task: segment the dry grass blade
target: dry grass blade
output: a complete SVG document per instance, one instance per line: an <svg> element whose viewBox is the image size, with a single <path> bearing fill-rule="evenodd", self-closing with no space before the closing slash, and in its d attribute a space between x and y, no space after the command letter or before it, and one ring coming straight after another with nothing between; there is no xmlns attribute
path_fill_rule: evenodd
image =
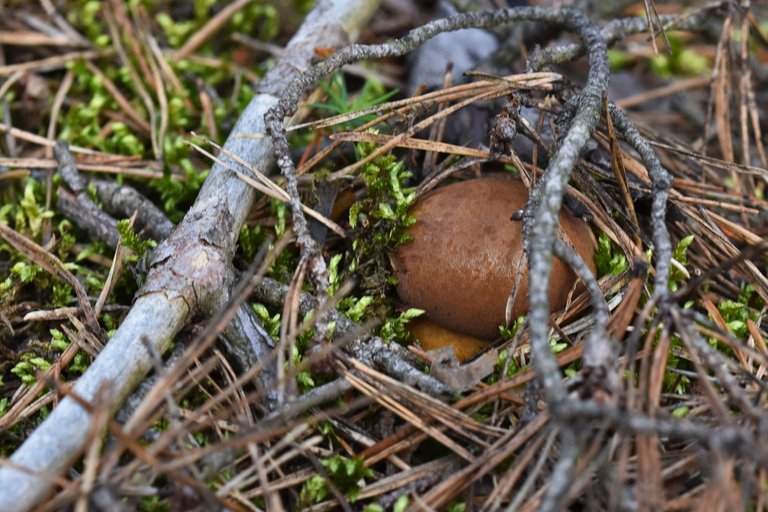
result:
<svg viewBox="0 0 768 512"><path fill-rule="evenodd" d="M148 30L149 22L145 17L141 17L138 24L140 28L139 35L146 57L151 73L154 89L157 96L159 112L159 121L156 134L157 140L156 144L159 149L158 158L162 155L163 150L163 141L165 141L170 121L168 94L166 90L169 88L164 79L163 73L161 71L162 65L159 61L164 61L164 57L157 46L157 43Z"/></svg>
<svg viewBox="0 0 768 512"><path fill-rule="evenodd" d="M475 458L471 463L455 473L450 477L434 487L422 497L425 503L432 508L438 509L445 506L469 485L492 470L505 459L523 446L529 439L543 428L549 420L547 414L541 413L532 421L518 431L510 431L498 440L479 457ZM414 506L409 510L417 510Z"/></svg>
<svg viewBox="0 0 768 512"><path fill-rule="evenodd" d="M95 486L95 482L100 462L100 454L102 447L103 432L109 419L109 408L103 405L103 401L108 398L109 390L108 386L104 386L97 395L94 404L97 413L93 415L91 442L87 448L84 460L84 470L80 488L80 495L76 502L75 509L76 512L88 512L88 503Z"/></svg>
<svg viewBox="0 0 768 512"><path fill-rule="evenodd" d="M47 147L52 147L56 144L55 140L48 139L39 135L23 130L16 128L5 123L0 123L0 131L8 134L15 138ZM108 154L88 148L73 145L70 148L73 153L76 153L88 155L106 155ZM127 159L122 155L109 155L113 158Z"/></svg>
<svg viewBox="0 0 768 512"><path fill-rule="evenodd" d="M231 153L225 151L216 144L210 141L208 142L223 151L226 156L234 160L240 165L249 170L258 179L255 180L241 171L197 145L191 142L186 142L193 148L213 161L235 173L238 178L260 192L268 196L281 201L286 202L290 199L287 192L261 173L251 165ZM327 227L343 238L347 236L345 230L336 223L312 209L303 204L301 204L302 210L308 215L322 223Z"/></svg>
<svg viewBox="0 0 768 512"><path fill-rule="evenodd" d="M43 46L47 45L61 47L59 46L79 47L88 46L81 41L75 40L64 37L51 36L43 33L32 31L0 31L0 44L12 46Z"/></svg>
<svg viewBox="0 0 768 512"><path fill-rule="evenodd" d="M616 105L623 109L626 109L641 105L682 91L704 87L711 84L711 77L696 77L688 79L676 81L672 83L647 92L640 93L636 95L616 101Z"/></svg>
<svg viewBox="0 0 768 512"><path fill-rule="evenodd" d="M110 56L114 53L109 50L87 50L67 53L42 59L37 61L31 61L18 64L6 65L0 66L0 76L8 76L18 72L27 72L31 71L38 72L46 72L64 68L69 63L80 59L89 60Z"/></svg>
<svg viewBox="0 0 768 512"><path fill-rule="evenodd" d="M74 81L74 71L68 70L61 82L56 94L51 111L51 119L50 117L47 133L47 138L50 140L56 140L56 127L59 120L59 116L61 108ZM48 146L46 149L46 157L52 158L54 153L52 147Z"/></svg>
<svg viewBox="0 0 768 512"><path fill-rule="evenodd" d="M86 292L79 280L75 277L59 258L4 224L0 224L0 236L16 249L24 254L31 260L44 269L50 274L63 280L75 290L81 310L85 317L91 331L99 337L104 336Z"/></svg>
<svg viewBox="0 0 768 512"><path fill-rule="evenodd" d="M387 395L389 390L380 386L376 386L371 384L349 372L344 374L344 378L362 393L374 399L381 405L388 409L445 446L462 458L469 462L473 461L474 459L470 452L447 436L441 430L427 424L420 416L400 404L390 396ZM351 362L358 370L363 366L353 360Z"/></svg>
<svg viewBox="0 0 768 512"><path fill-rule="evenodd" d="M631 221L633 225L639 225L632 198L630 193L625 170L619 147L619 143L606 104L605 118L608 131L608 136L610 147L611 161L611 165L625 203ZM641 246L641 240L637 234L634 241L637 246Z"/></svg>
<svg viewBox="0 0 768 512"><path fill-rule="evenodd" d="M95 65L91 61L86 61L86 65L92 73L100 78L101 82L132 122L132 124L136 126L148 136L151 132L151 128L148 122L136 111L128 100L111 80Z"/></svg>
<svg viewBox="0 0 768 512"><path fill-rule="evenodd" d="M491 87L487 92L476 95L459 102L413 125L405 132L395 136L387 143L377 148L369 155L353 164L351 164L331 174L330 179L338 179L351 174L375 159L389 152L399 144L416 133L431 126L435 123L459 110L464 107L480 101L488 100L500 97L504 95L508 92L505 87L501 86Z"/></svg>
<svg viewBox="0 0 768 512"><path fill-rule="evenodd" d="M76 343L71 343L63 353L35 384L25 389L24 392L16 396L9 404L9 408L6 412L0 419L0 432L6 431L24 418L29 417L54 400L54 394L50 391L41 396L41 392L47 387L47 382L55 378L57 374L60 374L62 368L68 366L80 349L80 346Z"/></svg>
<svg viewBox="0 0 768 512"><path fill-rule="evenodd" d="M82 171L103 173L148 178L163 178L163 172L149 167L135 166L133 162L126 165L116 165L85 163L81 160L77 160L77 168ZM58 165L57 160L50 158L14 158L0 157L0 165L18 169L55 169ZM16 175L16 177L27 176L28 172ZM3 179L11 179L8 177L3 175Z"/></svg>
<svg viewBox="0 0 768 512"><path fill-rule="evenodd" d="M387 391L398 394L401 400L410 402L414 406L425 412L429 418L441 423L458 434L466 437L471 441L483 446L486 442L473 436L472 432L496 438L503 434L502 430L480 423L463 413L425 394L421 393L401 384L394 379L369 368L354 360L351 366L362 374L378 380L387 387Z"/></svg>
<svg viewBox="0 0 768 512"><path fill-rule="evenodd" d="M665 31L658 14L653 0L644 0L644 7L649 29L651 41L653 47L654 53L658 53L658 49L656 45L656 41L657 35L656 31L659 30L666 46L667 51L671 52L672 50Z"/></svg>
<svg viewBox="0 0 768 512"><path fill-rule="evenodd" d="M154 77L147 65L143 53L138 47L138 38L134 37L130 38L132 53L142 70L141 74L137 71L132 59L123 43L122 34L126 31L128 36L133 35L133 25L126 12L123 4L118 0L109 0L113 8L104 11L113 45L118 56L130 75L133 84L146 109L149 120L149 130L154 156L159 159L162 154L162 146L158 139L158 126L157 113L154 102L143 81L142 76L150 80Z"/></svg>
<svg viewBox="0 0 768 512"><path fill-rule="evenodd" d="M534 73L496 77L492 80L485 80L444 88L436 91L415 96L406 99L393 101L361 109L350 113L333 116L319 120L295 125L288 128L288 132L303 129L319 129L333 126L369 115L420 107L430 102L441 104L473 97L494 90L501 85L506 87L507 93L516 90L537 90L546 91L551 90L553 85L564 79L560 74L548 72L538 72Z"/></svg>
<svg viewBox="0 0 768 512"><path fill-rule="evenodd" d="M288 292L284 304L281 317L278 351L276 355L277 365L277 386L278 400L284 402L295 397L295 389L288 390L287 385L292 387L292 380L286 379L286 371L290 373L294 366L291 356L294 352L299 331L299 303L303 284L306 276L308 264L307 260L301 260L294 272L288 287ZM288 360L286 363L286 354L288 354Z"/></svg>
<svg viewBox="0 0 768 512"><path fill-rule="evenodd" d="M395 147L428 151L439 153L444 153L456 156L464 156L482 159L486 160L490 158L490 151L482 150L429 140L412 138L401 139L396 136L371 133L351 132L341 132L329 136L330 140L344 142L371 142L377 145L382 145L393 142ZM513 163L513 159L502 158L498 160L503 163Z"/></svg>
<svg viewBox="0 0 768 512"><path fill-rule="evenodd" d="M725 20L722 27L713 73L712 92L712 102L716 131L723 159L730 162L735 161L731 127L731 112L729 102L729 92L732 81L729 46L733 33L733 18L730 14Z"/></svg>
<svg viewBox="0 0 768 512"><path fill-rule="evenodd" d="M249 4L253 0L238 0L228 5L209 20L209 21L201 30L197 31L193 37L189 38L181 48L175 52L174 58L180 60L187 57L196 50L219 29L233 16L239 11Z"/></svg>

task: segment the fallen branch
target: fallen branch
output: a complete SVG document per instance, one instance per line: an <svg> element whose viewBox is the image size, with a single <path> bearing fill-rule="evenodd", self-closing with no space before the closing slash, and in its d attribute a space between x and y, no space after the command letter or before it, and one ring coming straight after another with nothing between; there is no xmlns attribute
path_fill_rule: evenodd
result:
<svg viewBox="0 0 768 512"><path fill-rule="evenodd" d="M145 286L137 295L135 304L109 343L74 387L74 393L90 402L106 383L111 390L105 400L114 412L152 367L151 357L140 341L143 335L156 353L164 353L177 333L194 313L201 311L210 314L227 302L233 279L231 263L239 231L256 198L256 192L221 165L214 165L194 204L174 233L159 246L153 257ZM277 103L277 96L291 79L310 64L316 47L340 46L355 36L378 5L374 0L365 3L346 0L320 1L286 48L285 53L260 84L258 92L241 116L225 144L225 149L259 169L261 173L269 174L274 164L272 145L268 139L254 140L240 138L241 134L265 131L263 116L266 109ZM45 475L57 475L64 471L85 446L92 421L92 416L70 398L65 398L14 454L0 470L0 511L28 510L51 489L52 481ZM237 163L225 156L226 163L237 167Z"/></svg>

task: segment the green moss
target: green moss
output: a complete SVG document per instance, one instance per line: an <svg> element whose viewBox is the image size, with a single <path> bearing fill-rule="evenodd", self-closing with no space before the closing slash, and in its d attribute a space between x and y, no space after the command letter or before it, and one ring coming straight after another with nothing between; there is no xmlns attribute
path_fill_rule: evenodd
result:
<svg viewBox="0 0 768 512"><path fill-rule="evenodd" d="M192 203L196 197L209 172L208 170L198 170L190 160L181 160L181 167L185 180L178 180L167 167L162 178L150 180L150 186L160 194L164 210L172 222L177 223L183 218L184 212Z"/></svg>
<svg viewBox="0 0 768 512"><path fill-rule="evenodd" d="M43 185L31 179L25 181L23 196L19 202L15 217L15 229L21 233L26 235L35 240L39 240L42 233L43 222L47 219L51 219L54 214L52 211L46 210L44 206L45 202Z"/></svg>
<svg viewBox="0 0 768 512"><path fill-rule="evenodd" d="M611 70L615 71L627 68L633 63L634 59L628 52L622 50L614 49L609 49L608 52L609 61L611 66Z"/></svg>
<svg viewBox="0 0 768 512"><path fill-rule="evenodd" d="M387 91L378 80L368 77L360 90L352 95L347 88L345 77L340 73L336 73L327 79L320 82L319 87L327 94L324 102L311 104L312 107L327 115L337 115L350 113L383 103L396 94L397 90ZM375 115L371 114L340 124L337 128L346 131L360 126L374 119Z"/></svg>
<svg viewBox="0 0 768 512"><path fill-rule="evenodd" d="M405 229L415 224L415 218L408 213L408 208L415 198L415 189L403 186L412 173L404 169L404 164L391 154L378 157L362 167L361 173L366 189L365 197L351 206L349 216L350 227L355 231L355 240L353 244L353 256L354 260L350 266L358 277L365 294L372 295L377 302L381 302L390 287L396 283L389 270L389 256L402 244L411 240ZM372 144L363 143L358 146L361 159L373 152L375 148Z"/></svg>
<svg viewBox="0 0 768 512"><path fill-rule="evenodd" d="M628 265L626 257L605 233L600 233L598 240L598 246L595 255L595 261L598 277L609 274L616 276L620 274L627 269Z"/></svg>
<svg viewBox="0 0 768 512"><path fill-rule="evenodd" d="M321 501L327 496L328 492L326 478L330 478L334 485L353 503L360 490L359 483L362 479L372 477L373 473L371 469L365 467L363 459L359 458L348 458L337 454L320 462L326 469L328 476L316 475L309 479L301 489L299 500L299 508L305 507Z"/></svg>
<svg viewBox="0 0 768 512"><path fill-rule="evenodd" d="M393 506L393 512L404 512L407 508L410 502L408 495L403 495L398 498Z"/></svg>
<svg viewBox="0 0 768 512"><path fill-rule="evenodd" d="M281 315L278 313L272 316L267 308L263 304L257 303L253 303L251 307L256 316L260 319L263 327L274 341L279 341L279 336L281 321Z"/></svg>
<svg viewBox="0 0 768 512"><path fill-rule="evenodd" d="M130 219L123 219L117 222L117 230L120 235L122 245L133 253L128 257L128 261L133 262L139 261L147 256L149 249L155 248L157 244L154 240L146 239L141 239L132 228L130 224Z"/></svg>
<svg viewBox="0 0 768 512"><path fill-rule="evenodd" d="M711 72L711 62L706 56L694 50L685 47L684 42L673 32L667 32L667 36L670 43L671 53L660 53L654 56L650 60L651 70L657 75L663 78L670 78L674 76L697 76L707 74Z"/></svg>

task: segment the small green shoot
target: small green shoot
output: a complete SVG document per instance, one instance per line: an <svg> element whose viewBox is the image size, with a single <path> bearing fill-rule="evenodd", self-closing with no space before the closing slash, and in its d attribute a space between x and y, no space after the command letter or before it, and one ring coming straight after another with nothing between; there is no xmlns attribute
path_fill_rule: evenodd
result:
<svg viewBox="0 0 768 512"><path fill-rule="evenodd" d="M39 370L48 370L52 364L40 356L31 356L31 354L25 354L22 361L19 362L9 371L19 377L25 385L30 386L36 382L36 372Z"/></svg>
<svg viewBox="0 0 768 512"><path fill-rule="evenodd" d="M278 341L280 335L281 315L278 313L271 317L269 310L263 304L255 303L251 305L253 311L260 320L262 325L273 340Z"/></svg>
<svg viewBox="0 0 768 512"><path fill-rule="evenodd" d="M131 227L130 223L130 219L123 219L117 222L117 230L120 235L122 245L131 251L132 255L127 259L132 262L140 261L146 257L149 250L156 247L157 243L150 239L142 240Z"/></svg>
<svg viewBox="0 0 768 512"><path fill-rule="evenodd" d="M670 282L670 291L674 291L678 288L679 284L683 282L690 277L685 269L685 265L687 264L687 251L694 239L694 235L690 235L682 238L673 251L672 257L674 261L672 263L669 282Z"/></svg>
<svg viewBox="0 0 768 512"><path fill-rule="evenodd" d="M320 461L327 471L328 477L333 483L350 501L354 502L360 490L359 483L363 479L373 477L373 471L365 467L363 459L351 459L337 454L327 459ZM327 481L325 476L317 475L309 479L302 488L299 499L300 507L305 507L323 500L328 495Z"/></svg>
<svg viewBox="0 0 768 512"><path fill-rule="evenodd" d="M626 257L605 233L600 233L598 240L598 246L595 256L595 260L598 276L603 276L609 274L616 276L620 275L629 266Z"/></svg>
<svg viewBox="0 0 768 512"><path fill-rule="evenodd" d="M353 244L354 260L351 266L359 278L361 287L365 293L373 296L376 302L380 304L389 289L395 282L389 271L389 263L388 258L400 245L409 241L406 229L415 223L414 217L408 214L408 208L415 198L415 190L404 186L405 181L412 176L410 172L404 169L404 164L392 154L380 156L361 168L367 193L365 197L351 206L349 214L349 224L357 236ZM358 147L361 158L373 152L375 148L373 144L361 143Z"/></svg>
<svg viewBox="0 0 768 512"><path fill-rule="evenodd" d="M395 502L393 506L393 512L405 512L410 502L410 498L406 495L401 495Z"/></svg>
<svg viewBox="0 0 768 512"><path fill-rule="evenodd" d="M711 62L709 58L693 49L685 47L684 42L677 36L673 33L667 31L667 34L671 49L671 54L664 52L653 56L650 61L651 70L658 76L664 78L670 78L676 76L697 76L709 74L711 71Z"/></svg>
<svg viewBox="0 0 768 512"><path fill-rule="evenodd" d="M408 322L425 314L424 310L416 308L410 308L398 314L396 317L388 317L380 327L379 334L385 341L395 341L404 342L410 339L410 335L405 328Z"/></svg>
<svg viewBox="0 0 768 512"><path fill-rule="evenodd" d="M332 115L339 115L353 112L383 103L393 97L397 92L396 90L386 91L383 85L378 80L368 77L359 92L351 96L347 88L345 77L340 73L336 73L326 80L320 83L320 88L326 93L326 100L322 103L310 104L314 108ZM342 124L339 129L350 130L360 126L374 119L374 115L367 115Z"/></svg>
<svg viewBox="0 0 768 512"><path fill-rule="evenodd" d="M451 504L446 508L446 512L466 512L467 508L467 504L465 502L461 501L462 502L455 502Z"/></svg>

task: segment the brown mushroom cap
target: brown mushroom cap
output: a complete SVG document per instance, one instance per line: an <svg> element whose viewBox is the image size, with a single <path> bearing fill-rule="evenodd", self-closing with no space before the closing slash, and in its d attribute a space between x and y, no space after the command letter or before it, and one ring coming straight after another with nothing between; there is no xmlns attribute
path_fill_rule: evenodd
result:
<svg viewBox="0 0 768 512"><path fill-rule="evenodd" d="M528 309L528 285L527 266L524 255L521 223L511 220L511 215L526 205L528 193L523 183L510 178L490 177L456 183L433 191L415 203L411 210L418 222L408 230L413 240L401 246L392 259L395 276L399 282L397 289L400 299L409 306L424 309L428 318L440 325L458 332L485 339L498 337L498 326L504 324L506 303L514 284L516 272L522 272L512 310L512 318L526 314ZM563 211L559 219L566 243L572 246L594 271L594 236L586 223ZM555 258L549 289L549 300L553 310L563 308L576 279L572 270Z"/></svg>

